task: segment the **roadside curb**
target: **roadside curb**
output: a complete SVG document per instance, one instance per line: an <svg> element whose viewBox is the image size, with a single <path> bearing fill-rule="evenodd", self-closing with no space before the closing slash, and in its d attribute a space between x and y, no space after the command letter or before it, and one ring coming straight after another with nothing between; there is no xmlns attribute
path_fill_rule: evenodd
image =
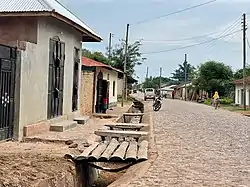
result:
<svg viewBox="0 0 250 187"><path fill-rule="evenodd" d="M124 187L131 186L130 183L137 180L138 179L144 175L157 158L158 157L158 153L156 145L156 142L154 134L154 128L153 124L152 113L150 110L148 105L144 105L146 110L145 110L147 115L149 115L149 159L146 161L142 162L130 167L126 172L125 174L108 186L109 187Z"/></svg>

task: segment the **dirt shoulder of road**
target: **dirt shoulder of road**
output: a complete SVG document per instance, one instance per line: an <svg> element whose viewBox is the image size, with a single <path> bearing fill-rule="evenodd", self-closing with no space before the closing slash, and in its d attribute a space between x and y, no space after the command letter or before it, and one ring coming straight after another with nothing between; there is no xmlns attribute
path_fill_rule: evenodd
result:
<svg viewBox="0 0 250 187"><path fill-rule="evenodd" d="M91 118L87 124L83 125L79 125L73 129L62 133L48 132L35 136L34 140L39 140L39 142L34 141L24 142L0 142L0 187L52 187L59 186L70 187L75 186L75 166L73 162L64 158L64 154L69 154L78 155L88 146L94 142L99 140L94 131L104 127L104 124L115 120L113 119L103 119ZM129 108L131 106L127 106L123 109L115 108L109 113L115 113L120 114ZM67 143L71 141L71 146Z"/></svg>

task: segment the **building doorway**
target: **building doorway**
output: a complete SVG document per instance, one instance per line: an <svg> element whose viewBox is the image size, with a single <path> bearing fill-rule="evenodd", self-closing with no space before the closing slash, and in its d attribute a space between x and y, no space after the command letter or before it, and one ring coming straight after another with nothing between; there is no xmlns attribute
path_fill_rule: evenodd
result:
<svg viewBox="0 0 250 187"><path fill-rule="evenodd" d="M16 56L17 52L15 48L10 47L2 45L0 45L0 96L1 100L0 105L0 141L2 140L11 139L13 136L13 131L14 111L14 105L15 83L15 70Z"/></svg>
<svg viewBox="0 0 250 187"><path fill-rule="evenodd" d="M109 82L107 80L103 80L103 73L101 72L99 72L97 78L97 84L96 91L97 89L96 105L95 107L96 113L105 113L107 108L108 108L109 99ZM105 98L107 103L106 108L105 107Z"/></svg>

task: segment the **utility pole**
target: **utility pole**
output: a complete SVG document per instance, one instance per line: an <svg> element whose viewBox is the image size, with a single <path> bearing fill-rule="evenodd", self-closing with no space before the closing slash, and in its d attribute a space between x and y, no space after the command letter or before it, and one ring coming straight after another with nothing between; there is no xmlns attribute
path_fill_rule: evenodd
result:
<svg viewBox="0 0 250 187"><path fill-rule="evenodd" d="M243 23L242 21L243 25L243 98L244 96L243 100L244 110L246 110L246 29L247 31L246 24L246 15L244 12L243 17Z"/></svg>
<svg viewBox="0 0 250 187"><path fill-rule="evenodd" d="M108 51L109 49L108 54L109 62L111 59L111 53L112 39L113 35L114 34L110 33L109 38L109 46Z"/></svg>
<svg viewBox="0 0 250 187"><path fill-rule="evenodd" d="M148 81L148 74L149 68L147 66L146 74L146 78L145 82L148 83L147 81ZM147 85L144 87L148 87L148 84Z"/></svg>
<svg viewBox="0 0 250 187"><path fill-rule="evenodd" d="M126 82L127 76L126 77L127 72L126 74L127 59L128 55L127 57L128 45L129 29L129 25L128 23L126 27L126 31L125 46L125 52L124 67L123 82L123 87L122 102L122 108L124 105L124 99L127 100L127 80Z"/></svg>
<svg viewBox="0 0 250 187"><path fill-rule="evenodd" d="M161 95L161 84L162 72L162 67L160 67L160 80L159 81L160 93Z"/></svg>
<svg viewBox="0 0 250 187"><path fill-rule="evenodd" d="M185 54L184 66L185 76L185 102L187 99L187 54Z"/></svg>

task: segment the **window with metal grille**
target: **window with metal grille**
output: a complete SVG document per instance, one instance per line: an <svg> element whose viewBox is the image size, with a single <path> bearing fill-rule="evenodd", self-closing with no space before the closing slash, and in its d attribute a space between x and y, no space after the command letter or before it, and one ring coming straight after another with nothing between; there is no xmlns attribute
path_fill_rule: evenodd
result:
<svg viewBox="0 0 250 187"><path fill-rule="evenodd" d="M63 114L63 95L64 77L64 73L65 53L65 43L61 42L58 36L50 39L49 46L49 64L48 85L48 95L47 114L47 118L49 119L54 118Z"/></svg>

